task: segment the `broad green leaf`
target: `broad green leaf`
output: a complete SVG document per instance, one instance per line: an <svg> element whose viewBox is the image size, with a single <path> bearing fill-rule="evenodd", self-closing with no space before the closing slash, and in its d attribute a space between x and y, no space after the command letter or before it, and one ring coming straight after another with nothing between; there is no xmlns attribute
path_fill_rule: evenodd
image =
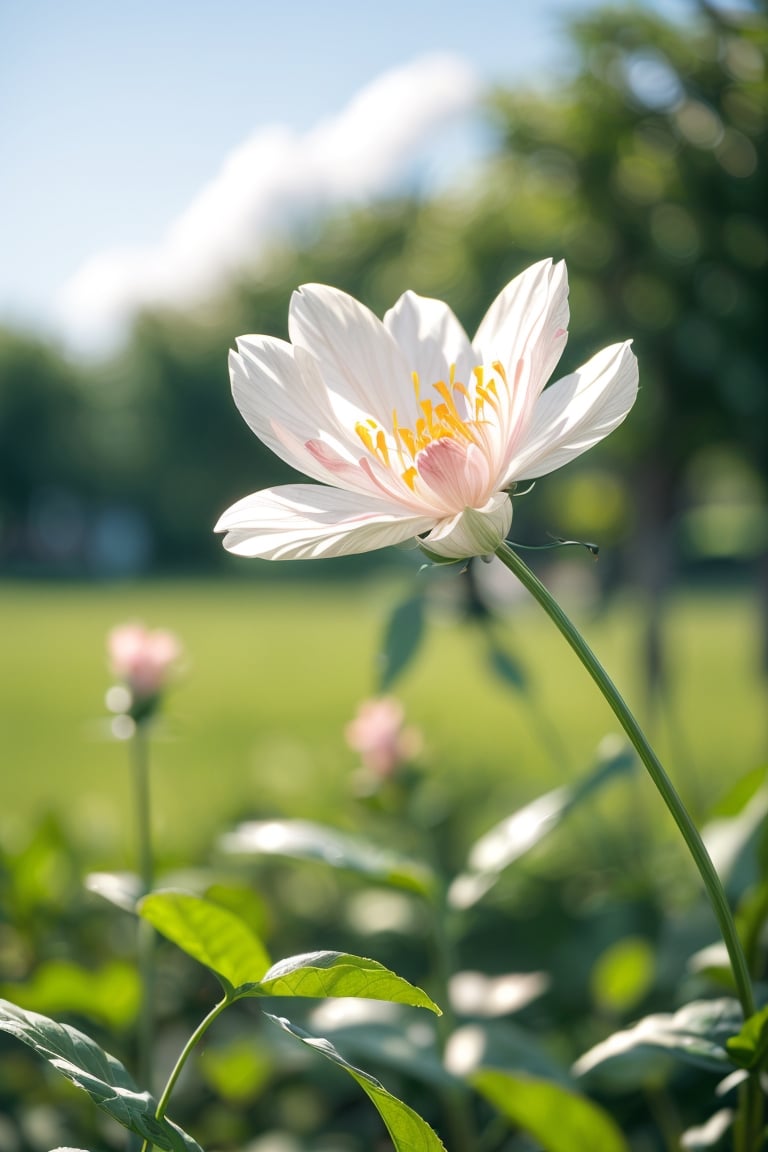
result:
<svg viewBox="0 0 768 1152"><path fill-rule="evenodd" d="M380 883L428 895L434 891L435 877L425 865L368 843L328 827L307 821L247 821L221 840L222 851L239 856L275 855L292 859L322 862L332 867L350 872Z"/></svg>
<svg viewBox="0 0 768 1152"><path fill-rule="evenodd" d="M269 1018L291 1035L346 1071L366 1093L377 1109L388 1130L396 1152L445 1152L444 1146L434 1131L418 1114L397 1098L388 1093L378 1080L347 1062L327 1039L312 1036L286 1019L266 1014Z"/></svg>
<svg viewBox="0 0 768 1152"><path fill-rule="evenodd" d="M726 1043L726 1049L732 1060L741 1067L752 1069L760 1067L768 1054L768 1005L746 1020L738 1034L728 1039Z"/></svg>
<svg viewBox="0 0 768 1152"><path fill-rule="evenodd" d="M629 1148L621 1132L609 1115L592 1101L564 1088L559 1084L515 1072L484 1068L471 1077L472 1086L493 1105L511 1123L532 1135L545 1152L616 1152L629 1152Z"/></svg>
<svg viewBox="0 0 768 1152"><path fill-rule="evenodd" d="M179 892L155 892L144 898L138 905L139 914L186 953L213 971L229 995L242 984L258 982L269 967L270 961L263 944L238 915L201 897Z"/></svg>
<svg viewBox="0 0 768 1152"><path fill-rule="evenodd" d="M647 1016L628 1029L617 1032L585 1053L574 1065L575 1075L585 1076L597 1073L599 1077L627 1084L639 1084L658 1077L663 1068L656 1057L660 1054L719 1073L727 1073L733 1065L726 1050L726 1043L742 1026L742 1014L738 1002L731 997L711 1000L690 1002L674 1014L658 1014Z"/></svg>
<svg viewBox="0 0 768 1152"><path fill-rule="evenodd" d="M468 908L478 902L494 885L503 871L539 844L563 819L576 806L618 775L634 767L636 759L631 750L622 743L611 739L600 746L596 768L574 786L561 787L539 797L503 820L480 838L470 850L467 871L456 877L450 888L449 899L455 908Z"/></svg>
<svg viewBox="0 0 768 1152"><path fill-rule="evenodd" d="M257 983L240 985L238 996L286 996L320 998L335 997L348 997L373 999L427 1008L438 1015L442 1014L440 1009L423 991L392 972L376 961L349 954L330 951L318 951L284 959L269 969Z"/></svg>
<svg viewBox="0 0 768 1152"><path fill-rule="evenodd" d="M419 595L404 601L396 606L386 625L381 651L379 657L379 691L384 692L388 691L414 658L423 638L425 621L423 596Z"/></svg>
<svg viewBox="0 0 768 1152"><path fill-rule="evenodd" d="M42 1015L21 1009L7 1001L0 1000L0 1028L29 1046L74 1084L86 1091L94 1102L123 1126L167 1152L201 1152L199 1144L166 1118L156 1119L157 1104L148 1092L140 1092L124 1066L86 1035L73 1027L58 1023Z"/></svg>
<svg viewBox="0 0 768 1152"><path fill-rule="evenodd" d="M114 1029L122 1029L135 1019L141 996L140 982L134 965L124 962L114 961L94 970L85 968L67 960L51 960L40 965L26 982L17 986L5 985L0 991L5 992L13 1002L24 1008L46 1013L73 1012L101 1022Z"/></svg>

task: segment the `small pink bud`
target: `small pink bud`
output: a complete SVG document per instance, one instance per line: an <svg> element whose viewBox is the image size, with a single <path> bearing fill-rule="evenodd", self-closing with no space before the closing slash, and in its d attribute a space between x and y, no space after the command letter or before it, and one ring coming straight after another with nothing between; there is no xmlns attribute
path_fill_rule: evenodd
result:
<svg viewBox="0 0 768 1152"><path fill-rule="evenodd" d="M404 710L400 702L391 697L382 697L363 701L354 720L346 726L345 735L348 746L359 753L364 767L380 778L392 776L397 768L417 754L422 744L421 736L417 729L404 726Z"/></svg>
<svg viewBox="0 0 768 1152"><path fill-rule="evenodd" d="M135 701L144 701L159 695L167 684L172 670L181 655L181 646L174 634L165 630L148 631L142 624L133 623L116 626L108 635L108 653L112 673L128 687Z"/></svg>

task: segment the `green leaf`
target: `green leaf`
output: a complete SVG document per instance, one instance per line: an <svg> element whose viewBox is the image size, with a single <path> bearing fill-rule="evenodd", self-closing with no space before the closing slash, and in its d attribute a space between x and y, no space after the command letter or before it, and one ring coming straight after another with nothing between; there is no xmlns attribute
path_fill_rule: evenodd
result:
<svg viewBox="0 0 768 1152"><path fill-rule="evenodd" d="M657 1078L663 1069L658 1060L659 1053L708 1070L726 1074L734 1067L726 1049L726 1043L742 1026L742 1014L738 1001L730 997L689 1003L674 1014L656 1014L645 1017L628 1029L617 1032L585 1053L574 1065L574 1073L580 1076L598 1074L599 1078L634 1086Z"/></svg>
<svg viewBox="0 0 768 1152"><path fill-rule="evenodd" d="M286 1019L266 1014L266 1016L291 1035L346 1071L366 1093L378 1111L389 1132L396 1152L445 1152L444 1146L434 1131L418 1114L397 1098L388 1093L378 1080L347 1062L327 1039L312 1036Z"/></svg>
<svg viewBox="0 0 768 1152"><path fill-rule="evenodd" d="M528 683L524 670L515 658L497 644L493 638L489 636L488 656L489 664L492 671L498 678L517 691L522 692L528 689Z"/></svg>
<svg viewBox="0 0 768 1152"><path fill-rule="evenodd" d="M270 961L263 944L238 915L201 897L179 892L155 892L145 897L138 905L139 914L154 926L156 930L169 939L185 952L214 972L229 996L242 984L258 982L269 968Z"/></svg>
<svg viewBox="0 0 768 1152"><path fill-rule="evenodd" d="M768 783L755 791L737 814L721 817L709 822L702 831L702 837L729 896L734 900L739 899L744 892L765 877L764 846L768 813Z"/></svg>
<svg viewBox="0 0 768 1152"><path fill-rule="evenodd" d="M258 983L244 984L238 989L238 996L286 996L319 998L344 997L372 999L427 1008L438 1015L442 1014L440 1008L419 988L398 976L376 961L349 954L330 951L319 951L291 957L279 962L267 971Z"/></svg>
<svg viewBox="0 0 768 1152"><path fill-rule="evenodd" d="M124 962L114 961L96 970L87 969L67 960L51 960L40 965L26 982L17 986L6 985L1 988L18 1006L41 1012L52 1013L73 1012L101 1022L114 1029L123 1028L135 1019L141 995L140 983L134 965Z"/></svg>
<svg viewBox="0 0 768 1152"><path fill-rule="evenodd" d="M518 1073L486 1068L472 1075L471 1083L504 1117L533 1136L545 1152L630 1152L621 1132L608 1114L591 1101L564 1088L559 1084Z"/></svg>
<svg viewBox="0 0 768 1152"><path fill-rule="evenodd" d="M223 852L243 856L276 855L292 859L320 862L389 886L401 888L428 896L434 892L435 878L431 871L421 863L380 848L331 828L308 821L296 820L292 821L252 821L242 824L222 838L220 844Z"/></svg>
<svg viewBox="0 0 768 1152"><path fill-rule="evenodd" d="M503 820L480 838L470 850L467 871L454 879L449 894L450 903L456 908L468 908L477 903L494 885L503 871L539 844L564 818L576 806L617 776L633 768L636 763L634 753L623 743L611 740L600 747L596 765L586 777L572 786L561 787L539 797Z"/></svg>
<svg viewBox="0 0 768 1152"><path fill-rule="evenodd" d="M384 692L388 691L414 658L422 642L425 626L424 597L420 595L402 602L396 606L386 625L381 651L379 657L379 691Z"/></svg>
<svg viewBox="0 0 768 1152"><path fill-rule="evenodd" d="M201 1152L199 1144L166 1118L156 1119L157 1104L148 1092L140 1092L124 1066L86 1035L73 1027L58 1023L42 1015L21 1009L7 1001L0 1000L0 1028L29 1046L78 1087L83 1089L99 1107L128 1129L167 1152Z"/></svg>
<svg viewBox="0 0 768 1152"><path fill-rule="evenodd" d="M754 1069L760 1067L768 1055L768 1005L746 1020L739 1033L726 1041L726 1049L733 1061L741 1067L749 1069Z"/></svg>

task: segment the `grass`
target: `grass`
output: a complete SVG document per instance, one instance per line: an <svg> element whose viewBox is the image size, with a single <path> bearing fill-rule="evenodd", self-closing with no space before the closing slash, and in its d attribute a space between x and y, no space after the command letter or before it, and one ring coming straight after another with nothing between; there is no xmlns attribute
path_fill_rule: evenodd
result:
<svg viewBox="0 0 768 1152"><path fill-rule="evenodd" d="M58 813L74 832L92 866L130 866L132 834L126 748L110 740L103 702L108 682L104 639L111 625L131 618L178 632L187 652L187 669L170 697L153 746L153 800L158 848L174 858L202 852L225 822L246 815L287 814L343 822L349 817L348 778L356 763L344 744L342 731L361 699L375 691L376 656L387 612L408 589L403 583L366 578L353 585L197 581L102 585L0 584L0 629L5 657L0 668L0 730L2 769L0 839L12 845L23 840L31 821L48 811ZM397 686L410 720L425 730L425 757L436 792L444 783L477 799L467 813L467 839L513 807L587 769L599 740L618 726L575 659L535 605L522 602L499 634L524 670L529 688L517 692L489 674L481 632L451 615L443 596L432 611L423 649ZM759 679L754 606L747 594L676 594L669 617L672 703L649 731L685 797L699 809L760 762L765 753L764 686ZM593 618L564 603L643 721L639 659L642 612L628 599ZM660 802L648 795L649 810L661 813Z"/></svg>

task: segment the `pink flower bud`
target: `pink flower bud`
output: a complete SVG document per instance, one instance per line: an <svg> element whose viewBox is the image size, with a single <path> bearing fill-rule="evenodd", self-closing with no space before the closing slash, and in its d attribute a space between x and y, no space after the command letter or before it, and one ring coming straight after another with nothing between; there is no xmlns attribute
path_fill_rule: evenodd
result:
<svg viewBox="0 0 768 1152"><path fill-rule="evenodd" d="M383 778L393 775L398 767L413 757L421 748L421 735L414 727L404 727L404 710L400 702L391 697L381 697L365 701L360 705L356 718L344 729L348 747L359 753L364 767L376 776Z"/></svg>
<svg viewBox="0 0 768 1152"><path fill-rule="evenodd" d="M108 653L112 673L128 687L136 701L149 699L159 695L167 684L171 671L181 654L181 646L174 634L165 630L148 631L142 624L132 623L115 627L108 635Z"/></svg>

